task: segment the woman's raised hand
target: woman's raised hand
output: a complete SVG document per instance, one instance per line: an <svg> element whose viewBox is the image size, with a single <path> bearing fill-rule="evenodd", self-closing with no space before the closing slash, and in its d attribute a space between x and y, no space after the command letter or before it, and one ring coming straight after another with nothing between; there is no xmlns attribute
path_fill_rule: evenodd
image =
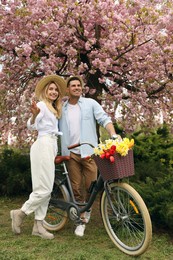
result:
<svg viewBox="0 0 173 260"><path fill-rule="evenodd" d="M31 108L31 112L36 119L36 116L39 114L40 110L37 106L35 101L33 99L32 101Z"/></svg>

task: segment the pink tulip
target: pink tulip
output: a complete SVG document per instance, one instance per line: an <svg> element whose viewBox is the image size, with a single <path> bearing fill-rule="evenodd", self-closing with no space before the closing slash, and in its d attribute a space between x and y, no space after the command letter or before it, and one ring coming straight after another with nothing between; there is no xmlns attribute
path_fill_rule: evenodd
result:
<svg viewBox="0 0 173 260"><path fill-rule="evenodd" d="M115 162L115 158L112 156L111 155L109 159L111 163L114 163Z"/></svg>

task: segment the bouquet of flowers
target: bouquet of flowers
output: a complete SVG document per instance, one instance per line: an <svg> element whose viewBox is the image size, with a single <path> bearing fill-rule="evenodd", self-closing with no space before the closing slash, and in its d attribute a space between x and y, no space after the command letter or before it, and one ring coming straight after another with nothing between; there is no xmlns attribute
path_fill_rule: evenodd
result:
<svg viewBox="0 0 173 260"><path fill-rule="evenodd" d="M113 155L116 153L120 154L121 156L125 156L127 155L129 150L134 146L134 139L124 138L121 140L117 139L113 140L114 139L109 139L102 143L102 141L98 146L94 148L94 154L98 156L102 159L107 159L112 163L114 163L115 159Z"/></svg>

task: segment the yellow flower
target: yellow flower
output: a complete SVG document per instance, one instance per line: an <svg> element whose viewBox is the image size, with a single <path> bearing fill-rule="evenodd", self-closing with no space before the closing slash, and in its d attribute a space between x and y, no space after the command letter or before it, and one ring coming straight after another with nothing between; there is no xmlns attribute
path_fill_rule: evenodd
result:
<svg viewBox="0 0 173 260"><path fill-rule="evenodd" d="M118 143L116 147L116 152L120 154L122 156L126 156L128 153L129 148L127 143L125 143L121 142L123 143Z"/></svg>
<svg viewBox="0 0 173 260"><path fill-rule="evenodd" d="M109 139L104 141L106 142L102 143L102 141L98 146L94 148L94 154L99 156L104 154L105 152L109 151L110 147L111 148L113 144L114 146L115 144L116 148L115 152L120 154L122 156L126 156L128 153L129 149L131 149L134 145L134 139L129 140L129 138L123 138L122 141Z"/></svg>
<svg viewBox="0 0 173 260"><path fill-rule="evenodd" d="M113 144L113 140L111 139L109 139L105 141L105 149L107 149L105 150L110 149Z"/></svg>
<svg viewBox="0 0 173 260"><path fill-rule="evenodd" d="M128 138L124 138L123 141L124 143L128 145L129 149L133 147L134 145L134 139L129 140Z"/></svg>

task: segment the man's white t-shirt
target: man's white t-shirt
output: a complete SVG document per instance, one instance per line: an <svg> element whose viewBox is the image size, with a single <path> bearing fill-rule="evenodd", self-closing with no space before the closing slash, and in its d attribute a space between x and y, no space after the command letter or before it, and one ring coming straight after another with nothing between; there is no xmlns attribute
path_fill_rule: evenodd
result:
<svg viewBox="0 0 173 260"><path fill-rule="evenodd" d="M80 143L80 118L81 114L79 105L77 104L73 105L68 103L68 115L69 129L70 141L70 145L71 145L75 144ZM76 147L78 148L71 149L71 151L77 154L80 154L80 147Z"/></svg>

